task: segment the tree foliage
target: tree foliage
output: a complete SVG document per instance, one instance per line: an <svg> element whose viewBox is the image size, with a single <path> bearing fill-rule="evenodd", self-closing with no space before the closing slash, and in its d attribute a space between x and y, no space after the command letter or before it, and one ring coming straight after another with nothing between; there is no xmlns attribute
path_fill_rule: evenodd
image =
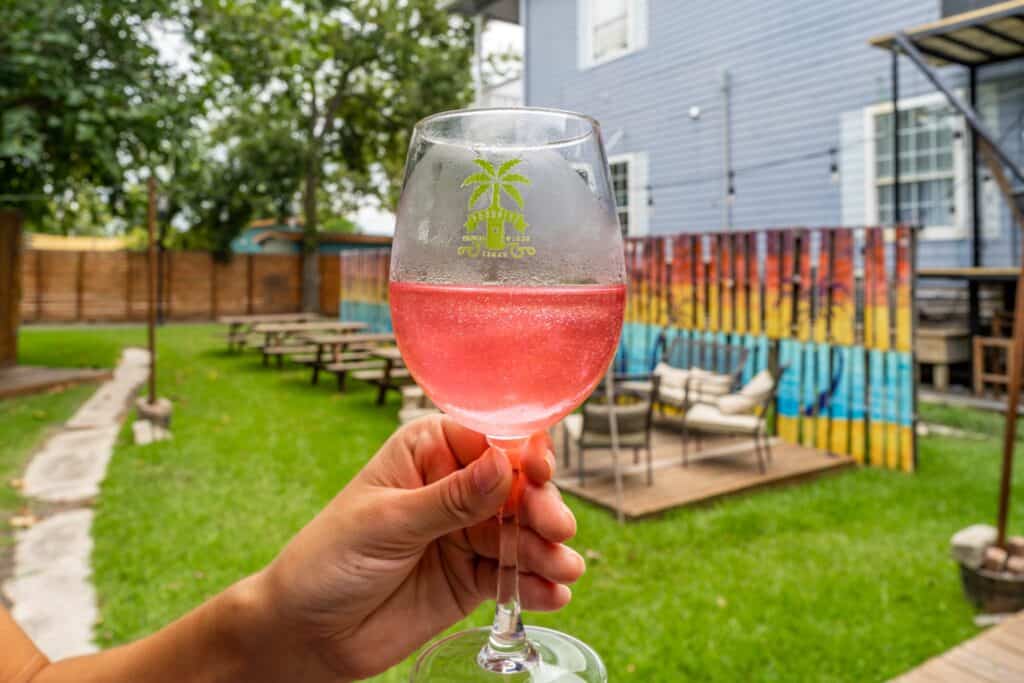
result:
<svg viewBox="0 0 1024 683"><path fill-rule="evenodd" d="M150 166L172 143L176 131L188 126L196 108L185 84L173 78L152 43L150 28L169 8L164 0L4 0L0 5L0 137L0 203L19 207L35 218L47 214L52 201L83 190L109 188L113 200L121 189L129 170Z"/></svg>
<svg viewBox="0 0 1024 683"><path fill-rule="evenodd" d="M301 166L301 189L307 252L314 248L319 221L319 197L326 186L334 196L354 197L375 194L393 202L410 131L415 121L432 112L459 106L469 98L471 33L466 22L439 8L437 0L197 0L189 16L194 42L212 84L245 105L235 115L252 117L255 135L274 125ZM316 259L307 259L304 287L312 305L316 290Z"/></svg>

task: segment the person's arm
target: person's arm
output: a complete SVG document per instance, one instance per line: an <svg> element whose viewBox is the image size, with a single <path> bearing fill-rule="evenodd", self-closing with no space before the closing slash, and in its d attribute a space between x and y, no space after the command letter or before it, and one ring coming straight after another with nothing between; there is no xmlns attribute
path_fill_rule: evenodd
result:
<svg viewBox="0 0 1024 683"><path fill-rule="evenodd" d="M48 660L38 649L4 609L0 606L0 641L4 654L0 659L0 683L25 683L32 680L34 676L48 664Z"/></svg>
<svg viewBox="0 0 1024 683"><path fill-rule="evenodd" d="M217 683L237 681L319 680L326 672L295 669L311 665L308 658L289 657L289 634L271 625L272 606L267 605L261 585L262 573L240 582L149 637L96 655L87 655L50 664L6 612L0 610L0 640L6 655L0 659L0 683L110 683L124 681Z"/></svg>

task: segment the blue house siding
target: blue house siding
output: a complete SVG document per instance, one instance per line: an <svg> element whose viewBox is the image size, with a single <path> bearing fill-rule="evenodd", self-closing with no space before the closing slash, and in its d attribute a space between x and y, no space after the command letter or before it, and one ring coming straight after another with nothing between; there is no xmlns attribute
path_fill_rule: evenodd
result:
<svg viewBox="0 0 1024 683"><path fill-rule="evenodd" d="M730 2L649 0L647 48L583 71L577 67L577 0L526 0L526 100L529 105L581 110L600 119L607 139L615 141L608 154L646 153L648 168L650 232L705 231L723 228L722 71L728 68L731 84L730 123L735 195L730 212L735 229L788 225L838 225L850 214L842 205L854 200L852 184L831 180L829 149L835 147L844 166L863 156L863 136L841 130L841 118L889 99L890 55L867 45L870 36L939 19L939 3L934 0L878 0L862 3L824 3L740 0ZM927 240L921 247L921 265L968 265L971 252L963 240ZM996 226L986 229L986 262L994 265L1012 257L1008 215L995 211ZM907 59L900 59L901 98L934 91ZM1021 113L1024 95L999 98L999 130L1006 130ZM1021 88L1019 66L989 89ZM955 67L941 72L949 85L964 87L963 70ZM695 105L701 109L700 119L692 121L687 112ZM864 168L841 167L841 173L864 173Z"/></svg>

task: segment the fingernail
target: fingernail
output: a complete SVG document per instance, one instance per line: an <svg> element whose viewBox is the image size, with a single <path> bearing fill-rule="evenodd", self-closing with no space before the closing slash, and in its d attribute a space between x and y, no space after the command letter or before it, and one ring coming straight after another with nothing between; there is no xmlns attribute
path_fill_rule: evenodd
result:
<svg viewBox="0 0 1024 683"><path fill-rule="evenodd" d="M559 592L558 602L562 604L566 604L571 601L572 595L572 590L567 586L558 583L558 594Z"/></svg>
<svg viewBox="0 0 1024 683"><path fill-rule="evenodd" d="M473 466L472 476L476 486L481 494L486 495L492 492L501 482L501 473L496 460L497 454L490 450Z"/></svg>
<svg viewBox="0 0 1024 683"><path fill-rule="evenodd" d="M571 525L573 529L573 533L575 534L576 524L576 519L573 513L569 507L563 502L562 505L563 510L563 514Z"/></svg>
<svg viewBox="0 0 1024 683"><path fill-rule="evenodd" d="M545 459L547 463L549 469L548 478L553 478L557 464L554 456L551 451L547 451Z"/></svg>
<svg viewBox="0 0 1024 683"><path fill-rule="evenodd" d="M581 573L586 572L586 562L582 555L573 549L567 546L564 546L570 553L578 559Z"/></svg>

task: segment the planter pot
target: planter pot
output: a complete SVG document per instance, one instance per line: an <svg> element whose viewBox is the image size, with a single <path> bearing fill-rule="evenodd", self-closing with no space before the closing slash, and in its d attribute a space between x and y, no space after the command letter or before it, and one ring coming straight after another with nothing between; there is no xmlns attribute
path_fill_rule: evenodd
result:
<svg viewBox="0 0 1024 683"><path fill-rule="evenodd" d="M984 569L973 569L960 564L960 573L965 593L968 599L984 613L995 614L1013 613L1024 610L1024 576L1000 572L995 572Z"/></svg>
<svg viewBox="0 0 1024 683"><path fill-rule="evenodd" d="M172 411L172 404L167 398L157 398L155 403L149 403L145 397L139 397L136 402L136 408L139 419L146 420L165 429L169 429Z"/></svg>

